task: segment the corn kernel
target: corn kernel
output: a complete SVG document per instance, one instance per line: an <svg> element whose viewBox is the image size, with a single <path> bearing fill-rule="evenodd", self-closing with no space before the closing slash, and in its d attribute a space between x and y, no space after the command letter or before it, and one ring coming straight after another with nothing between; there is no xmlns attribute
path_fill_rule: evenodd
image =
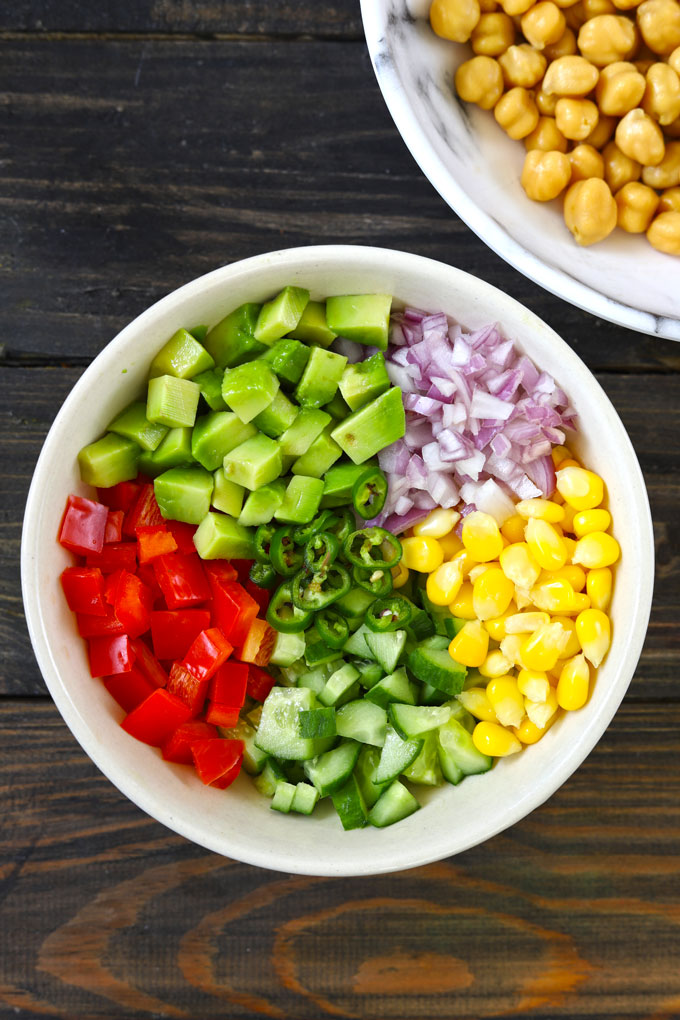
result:
<svg viewBox="0 0 680 1020"><path fill-rule="evenodd" d="M576 513L575 509L564 502L563 506L564 512L564 517L560 523L562 528L563 532L570 534L574 534L574 520ZM563 499L558 492L556 496Z"/></svg>
<svg viewBox="0 0 680 1020"><path fill-rule="evenodd" d="M571 614L577 614L591 607L590 597L585 593L574 592L573 601L570 607L562 609L559 612Z"/></svg>
<svg viewBox="0 0 680 1020"><path fill-rule="evenodd" d="M592 569L588 572L586 582L586 591L591 600L592 607L603 611L607 609L611 599L612 589L612 571L607 567Z"/></svg>
<svg viewBox="0 0 680 1020"><path fill-rule="evenodd" d="M492 639L500 642L506 636L505 625L505 621L509 616L514 615L517 611L517 607L512 601L506 612L498 617L490 619L484 621L484 626Z"/></svg>
<svg viewBox="0 0 680 1020"><path fill-rule="evenodd" d="M461 540L454 530L453 530L438 540L441 546L446 560L453 558L456 553L460 552L464 548Z"/></svg>
<svg viewBox="0 0 680 1020"><path fill-rule="evenodd" d="M545 702L548 698L551 686L546 673L547 672L523 669L519 671L517 682L517 687L521 694L530 700L536 702Z"/></svg>
<svg viewBox="0 0 680 1020"><path fill-rule="evenodd" d="M523 641L520 635L508 635L501 640L500 645L500 650L506 658L520 668L526 668L522 659L522 647Z"/></svg>
<svg viewBox="0 0 680 1020"><path fill-rule="evenodd" d="M540 519L553 523L560 523L565 515L564 507L547 499L539 498L533 498L520 501L516 504L515 510L520 516L527 519L532 518Z"/></svg>
<svg viewBox="0 0 680 1020"><path fill-rule="evenodd" d="M449 652L452 658L463 665L471 667L479 667L484 661L488 651L489 635L478 620L468 620L449 645Z"/></svg>
<svg viewBox="0 0 680 1020"><path fill-rule="evenodd" d="M584 537L583 536L592 532L606 532L611 525L612 518L610 513L605 508L599 508L588 510L580 511L573 516L573 530L578 539Z"/></svg>
<svg viewBox="0 0 680 1020"><path fill-rule="evenodd" d="M540 576L541 568L534 558L526 542L521 541L509 545L500 552L499 560L501 568L506 576L516 585L521 588L530 589L536 582Z"/></svg>
<svg viewBox="0 0 680 1020"><path fill-rule="evenodd" d="M473 743L479 752L495 757L503 757L520 751L522 747L521 743L513 733L497 723L485 721L481 721L476 726L472 734Z"/></svg>
<svg viewBox="0 0 680 1020"><path fill-rule="evenodd" d="M557 488L568 504L578 511L591 509L599 506L604 498L604 483L598 475L581 467L573 466L566 467L562 465L556 474L556 482Z"/></svg>
<svg viewBox="0 0 680 1020"><path fill-rule="evenodd" d="M586 585L586 573L580 566L572 564L566 564L557 571L544 571L539 579L539 584L549 584L557 580L565 580L569 582L575 592L582 592Z"/></svg>
<svg viewBox="0 0 680 1020"><path fill-rule="evenodd" d="M603 532L591 532L578 540L572 559L574 563L581 564L589 569L596 569L610 566L618 560L620 555L620 547L615 537Z"/></svg>
<svg viewBox="0 0 680 1020"><path fill-rule="evenodd" d="M558 445L552 448L551 453L551 457L555 468L558 468L563 461L571 458L571 454L567 447Z"/></svg>
<svg viewBox="0 0 680 1020"><path fill-rule="evenodd" d="M401 540L402 550L402 559L406 567L424 573L429 573L433 571L443 562L444 556L441 546L434 538L414 537Z"/></svg>
<svg viewBox="0 0 680 1020"><path fill-rule="evenodd" d="M518 610L520 610L533 605L529 590L516 586L515 587L515 600Z"/></svg>
<svg viewBox="0 0 680 1020"><path fill-rule="evenodd" d="M405 585L409 578L409 570L401 560L391 571L393 582L393 589L399 589Z"/></svg>
<svg viewBox="0 0 680 1020"><path fill-rule="evenodd" d="M512 599L514 592L514 586L499 567L490 567L473 582L473 606L477 619L482 621L498 617L505 613Z"/></svg>
<svg viewBox="0 0 680 1020"><path fill-rule="evenodd" d="M589 691L590 670L584 654L579 654L566 661L561 671L556 690L557 699L559 706L566 710L575 710L580 708L586 703Z"/></svg>
<svg viewBox="0 0 680 1020"><path fill-rule="evenodd" d="M485 572L490 569L491 565L490 563L484 563L482 564L478 564L470 569L467 576L470 581L474 585L475 581Z"/></svg>
<svg viewBox="0 0 680 1020"><path fill-rule="evenodd" d="M505 618L505 630L506 634L511 634L532 633L540 626L545 623L550 623L550 618L547 612L531 612L527 613L518 613Z"/></svg>
<svg viewBox="0 0 680 1020"><path fill-rule="evenodd" d="M449 561L443 563L428 576L426 584L426 593L431 602L438 606L448 606L457 596L463 582L462 563L458 561Z"/></svg>
<svg viewBox="0 0 680 1020"><path fill-rule="evenodd" d="M497 559L503 547L502 537L496 520L489 514L479 511L474 511L465 517L462 528L462 540L465 547L478 563L482 563Z"/></svg>
<svg viewBox="0 0 680 1020"><path fill-rule="evenodd" d="M566 644L568 637L563 630L561 624L552 622L547 624L543 624L521 643L521 657L526 669L540 671L545 671L554 667L562 649Z"/></svg>
<svg viewBox="0 0 680 1020"><path fill-rule="evenodd" d="M511 543L520 543L524 541L524 530L527 522L519 514L515 514L506 520L501 527L501 535Z"/></svg>
<svg viewBox="0 0 680 1020"><path fill-rule="evenodd" d="M453 509L436 508L421 522L413 526L413 534L417 537L428 537L436 539L440 539L449 534L460 519L460 513Z"/></svg>
<svg viewBox="0 0 680 1020"><path fill-rule="evenodd" d="M527 715L519 727L513 728L513 732L521 742L523 744L533 744L539 741L551 726L557 715L553 715L542 729L537 727Z"/></svg>
<svg viewBox="0 0 680 1020"><path fill-rule="evenodd" d="M575 622L576 632L584 654L594 667L599 667L609 648L611 640L611 625L608 616L600 610L591 608L583 611L578 615Z"/></svg>
<svg viewBox="0 0 680 1020"><path fill-rule="evenodd" d="M574 620L565 616L556 615L552 617L552 622L559 622L562 626L565 632L569 633L569 638L558 660L557 667L560 667L560 659L573 657L581 651L581 647L576 633Z"/></svg>
<svg viewBox="0 0 680 1020"><path fill-rule="evenodd" d="M472 622L476 617L473 605L473 585L466 580L461 586L457 596L449 606L449 610L452 615Z"/></svg>
<svg viewBox="0 0 680 1020"><path fill-rule="evenodd" d="M470 571L479 565L477 560L473 558L465 548L462 548L451 557L452 562L460 560L463 566L463 577L469 576Z"/></svg>
<svg viewBox="0 0 680 1020"><path fill-rule="evenodd" d="M583 467L577 460L572 457L571 459L565 459L560 465L560 469L571 467Z"/></svg>
<svg viewBox="0 0 680 1020"><path fill-rule="evenodd" d="M555 691L551 687L548 696L544 702L536 702L529 699L525 699L525 704L526 714L536 727L544 730L559 708Z"/></svg>
<svg viewBox="0 0 680 1020"><path fill-rule="evenodd" d="M576 540L567 535L563 535L562 539L564 543L567 553L567 559L568 563L572 560L573 556L576 546Z"/></svg>
<svg viewBox="0 0 680 1020"><path fill-rule="evenodd" d="M497 722L497 718L489 700L485 689L480 687L473 687L461 692L456 697L466 710L472 714L476 719L492 722Z"/></svg>
<svg viewBox="0 0 680 1020"><path fill-rule="evenodd" d="M488 653L485 660L479 667L479 671L482 676L489 678L493 678L501 676L508 673L513 668L513 663L506 659L500 649L497 649Z"/></svg>
<svg viewBox="0 0 680 1020"><path fill-rule="evenodd" d="M570 582L562 577L551 581L540 583L531 589L530 596L534 605L540 609L549 613L562 612L572 612L576 602L576 594Z"/></svg>
<svg viewBox="0 0 680 1020"><path fill-rule="evenodd" d="M545 570L555 570L565 565L567 558L567 551L564 541L554 526L548 522L540 519L530 518L527 524L525 533L528 547L535 561Z"/></svg>
<svg viewBox="0 0 680 1020"><path fill-rule="evenodd" d="M487 685L486 693L500 723L505 726L519 726L525 714L524 699L519 690L516 679L512 676L506 675L491 679Z"/></svg>

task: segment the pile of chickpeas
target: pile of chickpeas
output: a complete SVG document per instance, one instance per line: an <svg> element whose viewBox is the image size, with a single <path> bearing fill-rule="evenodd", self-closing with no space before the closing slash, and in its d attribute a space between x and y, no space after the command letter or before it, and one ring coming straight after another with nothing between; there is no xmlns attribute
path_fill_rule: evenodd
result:
<svg viewBox="0 0 680 1020"><path fill-rule="evenodd" d="M431 27L440 36L460 43L469 41L475 56L461 63L455 74L455 88L462 99L493 111L496 120L511 138L523 141L527 151L521 177L522 187L532 200L546 202L564 194L564 220L578 244L586 246L605 239L617 225L629 233L645 234L652 246L665 253L680 256L680 0L444 0L433 0L430 10Z"/></svg>

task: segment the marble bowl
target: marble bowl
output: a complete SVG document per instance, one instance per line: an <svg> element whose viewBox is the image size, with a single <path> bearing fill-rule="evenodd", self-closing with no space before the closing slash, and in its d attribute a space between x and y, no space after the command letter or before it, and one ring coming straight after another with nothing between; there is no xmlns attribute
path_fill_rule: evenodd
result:
<svg viewBox="0 0 680 1020"><path fill-rule="evenodd" d="M492 113L459 101L452 87L455 68L472 54L468 47L438 38L428 25L429 0L362 0L361 7L366 39L380 88L396 125L417 163L446 202L490 248L529 278L555 294L597 316L645 333L680 341L679 259L654 250L644 236L630 235L618 229L603 242L584 249L578 246L565 226L559 199L547 204L529 201L519 182L525 152L523 143L511 140L497 125Z"/></svg>
<svg viewBox="0 0 680 1020"><path fill-rule="evenodd" d="M349 246L322 246L285 250L259 256L221 268L176 290L145 311L110 342L84 373L58 413L41 452L28 497L22 539L22 585L27 622L38 663L56 705L77 741L106 776L141 809L184 837L225 856L269 869L315 875L355 875L395 871L442 859L477 844L522 818L549 797L574 771L599 740L628 688L643 644L651 601L654 561L651 521L644 482L631 442L613 406L587 367L551 328L517 302L479 279L440 263L399 251ZM56 539L67 494L91 492L80 481L76 463L78 449L101 434L113 416L144 389L149 362L160 346L177 328L199 322L213 323L242 302L265 300L286 284L305 285L316 298L336 293L389 292L402 302L433 310L441 309L471 330L494 320L535 362L563 383L586 427L574 444L586 463L605 477L617 536L623 548L612 607L614 641L586 707L559 720L538 745L498 764L490 773L418 795L424 807L393 829L343 831L330 803L322 802L312 818L274 813L244 773L227 792L203 786L190 767L164 763L158 751L129 737L118 725L124 715L99 681L90 678L85 647L61 593L59 574L72 560Z"/></svg>

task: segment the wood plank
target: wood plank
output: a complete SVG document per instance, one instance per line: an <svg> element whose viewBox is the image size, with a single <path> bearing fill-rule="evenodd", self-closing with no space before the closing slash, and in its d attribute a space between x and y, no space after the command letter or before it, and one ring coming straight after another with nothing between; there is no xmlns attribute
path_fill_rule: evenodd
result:
<svg viewBox="0 0 680 1020"><path fill-rule="evenodd" d="M338 242L401 248L457 265L496 284L543 316L596 370L664 372L680 368L680 347L600 322L535 286L500 260L451 212L422 174L399 137L380 94L363 43L299 41L286 43L241 41L122 41L6 39L0 43L7 87L2 99L0 147L0 286L5 294L5 355L11 358L90 358L129 320L171 289L226 262L279 247Z"/></svg>
<svg viewBox="0 0 680 1020"><path fill-rule="evenodd" d="M435 1018L495 1016L656 1018L677 1016L680 997L679 883L680 773L676 769L680 708L624 704L588 760L547 803L509 830L481 846L443 862L399 874L342 880L289 876L242 865L198 849L143 815L102 777L78 749L50 702L0 702L0 787L4 800L0 835L0 1017L139 1017L149 1013L172 1017L270 1017Z"/></svg>

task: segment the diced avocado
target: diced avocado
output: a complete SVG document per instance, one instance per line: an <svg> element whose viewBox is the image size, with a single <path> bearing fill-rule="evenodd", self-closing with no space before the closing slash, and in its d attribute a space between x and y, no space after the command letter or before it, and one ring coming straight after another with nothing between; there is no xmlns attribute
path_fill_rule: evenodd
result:
<svg viewBox="0 0 680 1020"><path fill-rule="evenodd" d="M277 443L262 433L258 433L229 452L224 458L223 466L226 477L249 489L254 490L273 481L281 474L282 468L281 452Z"/></svg>
<svg viewBox="0 0 680 1020"><path fill-rule="evenodd" d="M315 346L312 351L295 393L296 398L301 405L312 407L320 407L332 400L337 390L339 382L347 362L347 357Z"/></svg>
<svg viewBox="0 0 680 1020"><path fill-rule="evenodd" d="M162 424L172 428L194 426L200 393L200 387L192 381L165 374L149 380L146 415L150 422Z"/></svg>
<svg viewBox="0 0 680 1020"><path fill-rule="evenodd" d="M193 381L198 385L201 391L201 395L212 411L223 411L227 410L227 405L223 399L221 390L224 371L217 367L201 373L193 377Z"/></svg>
<svg viewBox="0 0 680 1020"><path fill-rule="evenodd" d="M205 516L199 525L194 535L194 544L199 555L202 559L254 559L253 532L241 525L235 520L227 515L210 511Z"/></svg>
<svg viewBox="0 0 680 1020"><path fill-rule="evenodd" d="M278 479L267 485L263 485L256 490L249 493L239 517L239 522L245 526L257 526L269 522L283 502L285 491L285 484L282 479Z"/></svg>
<svg viewBox="0 0 680 1020"><path fill-rule="evenodd" d="M254 303L247 303L238 307L217 323L206 335L204 345L220 368L230 368L256 357L267 348L254 338L254 330L261 306Z"/></svg>
<svg viewBox="0 0 680 1020"><path fill-rule="evenodd" d="M233 517L238 517L241 511L246 491L244 487L226 478L223 468L219 467L213 474L214 484L212 504L216 509Z"/></svg>
<svg viewBox="0 0 680 1020"><path fill-rule="evenodd" d="M291 402L283 392L279 390L270 404L253 419L253 424L261 431L271 438L277 438L289 428L294 422L299 410L297 406Z"/></svg>
<svg viewBox="0 0 680 1020"><path fill-rule="evenodd" d="M309 291L303 288L292 286L287 286L274 298L262 306L254 330L255 339L260 342L269 346L295 328L309 300Z"/></svg>
<svg viewBox="0 0 680 1020"><path fill-rule="evenodd" d="M282 338L274 343L272 347L265 349L264 353L260 355L260 359L268 363L284 385L294 386L300 379L310 355L310 349L296 339Z"/></svg>
<svg viewBox="0 0 680 1020"><path fill-rule="evenodd" d="M339 390L351 411L355 411L388 390L391 384L386 368L384 357L381 352L376 352L373 356L361 362L346 365L339 386Z"/></svg>
<svg viewBox="0 0 680 1020"><path fill-rule="evenodd" d="M331 421L331 416L323 410L302 407L292 425L279 437L279 444L283 456L294 458L302 456Z"/></svg>
<svg viewBox="0 0 680 1020"><path fill-rule="evenodd" d="M222 396L226 403L244 423L249 422L269 406L279 390L279 380L268 365L263 360L255 360L227 370L224 374L222 385Z"/></svg>
<svg viewBox="0 0 680 1020"><path fill-rule="evenodd" d="M307 304L297 325L290 334L291 337L326 348L330 345L337 335L327 324L326 313L326 303L321 301L310 301Z"/></svg>
<svg viewBox="0 0 680 1020"><path fill-rule="evenodd" d="M203 324L190 328L188 331L199 343L203 344L208 331L208 325Z"/></svg>
<svg viewBox="0 0 680 1020"><path fill-rule="evenodd" d="M339 388L333 399L326 404L323 409L327 411L336 422L343 420L352 412L342 395Z"/></svg>
<svg viewBox="0 0 680 1020"><path fill-rule="evenodd" d="M150 479L154 478L168 468L165 467L161 468L155 465L153 459L154 453L143 450L139 450L139 457L137 463L137 471Z"/></svg>
<svg viewBox="0 0 680 1020"><path fill-rule="evenodd" d="M324 479L324 491L322 505L330 507L344 505L351 502L351 495L354 484L357 480L368 469L365 464L344 463L331 467L326 473Z"/></svg>
<svg viewBox="0 0 680 1020"><path fill-rule="evenodd" d="M194 458L191 451L192 429L188 427L170 429L158 448L151 454L150 458L153 469L153 476L172 467L177 467L191 464Z"/></svg>
<svg viewBox="0 0 680 1020"><path fill-rule="evenodd" d="M351 415L332 430L331 436L355 464L361 464L384 448L403 436L405 432L405 415L402 401L401 390L397 387L393 387Z"/></svg>
<svg viewBox="0 0 680 1020"><path fill-rule="evenodd" d="M143 450L152 451L156 449L168 432L167 426L149 422L146 416L146 404L141 401L135 401L122 411L109 425L109 431L125 437L137 443Z"/></svg>
<svg viewBox="0 0 680 1020"><path fill-rule="evenodd" d="M191 437L191 451L194 459L208 470L213 471L223 464L224 457L232 450L257 434L257 430L253 424L244 422L232 411L213 411L197 418Z"/></svg>
<svg viewBox="0 0 680 1020"><path fill-rule="evenodd" d="M154 494L163 517L192 524L199 524L208 512L210 507L213 488L213 474L198 466L185 468L180 467L169 469L154 479Z"/></svg>
<svg viewBox="0 0 680 1020"><path fill-rule="evenodd" d="M138 470L138 462L141 450L135 442L114 433L107 433L104 437L82 448L77 456L81 478L84 483L98 487L107 488L120 482L135 478Z"/></svg>
<svg viewBox="0 0 680 1020"><path fill-rule="evenodd" d="M215 361L206 348L185 329L179 329L161 349L151 362L149 377L153 378L157 376L168 375L188 379L198 374L213 368Z"/></svg>
<svg viewBox="0 0 680 1020"><path fill-rule="evenodd" d="M391 295L383 294L360 294L329 297L326 303L326 317L329 328L340 335L356 342L386 350L389 336L389 320L392 301Z"/></svg>
<svg viewBox="0 0 680 1020"><path fill-rule="evenodd" d="M323 431L314 441L307 451L292 464L291 470L293 474L306 475L322 479L326 472L342 455L342 451L336 442L331 437L330 433L333 427L331 423Z"/></svg>
<svg viewBox="0 0 680 1020"><path fill-rule="evenodd" d="M323 480L303 475L294 475L288 484L282 504L275 513L276 520L286 523L304 524L310 522L317 513L323 491Z"/></svg>

